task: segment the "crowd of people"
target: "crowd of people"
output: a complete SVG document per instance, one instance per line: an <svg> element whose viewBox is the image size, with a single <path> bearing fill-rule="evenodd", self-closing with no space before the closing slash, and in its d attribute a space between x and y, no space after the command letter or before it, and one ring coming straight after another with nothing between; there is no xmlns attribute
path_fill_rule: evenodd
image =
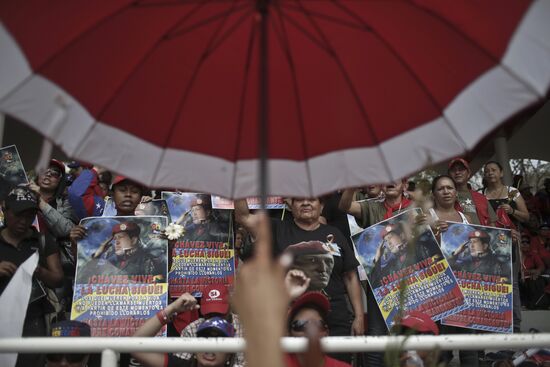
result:
<svg viewBox="0 0 550 367"><path fill-rule="evenodd" d="M521 323L521 308L547 309L550 304L550 178L545 179L542 190L533 193L526 185L508 186L503 183L503 168L498 162L487 162L483 168L485 185L481 192L473 190L469 183L472 173L466 160L459 158L450 161L447 174L433 178L431 193L409 190L404 180L385 185L372 185L316 198L286 198L289 213L282 218L273 216L266 226L262 213L249 210L246 200L235 200L235 260L238 264L236 308L231 307L229 291L225 286L212 286L198 299L188 293L173 299L171 303L138 329L135 336L155 336L165 324L171 325L169 334L190 337L224 337L261 335L259 324L272 329L274 341L280 336L314 336L385 335L389 333L368 282L360 282L357 271L358 263L353 249L346 214L352 215L361 227L366 228L420 204L428 195L433 202L420 220L430 224L437 239L448 229L448 221L512 229L513 234L512 275L514 290L514 331L518 333ZM0 231L0 294L4 290L19 266L36 251L40 260L33 278L37 288L55 290L62 304L56 319L50 324L44 315L52 315L51 304L31 297L23 329L23 336L91 336L89 326L75 321L60 321L70 317L78 242L87 236L86 228L78 224L81 219L102 214L107 196L111 197L118 216L134 216L138 205L155 197L155 191L125 177L113 175L104 169L76 162L64 163L53 158L48 167L27 185L10 188L3 202L4 223ZM352 363L352 354L344 353L327 356L311 353L284 356L276 347L266 351L262 344L270 341L268 336L261 340L249 339L248 355L218 353L172 354L137 353L133 356L146 366L225 366L256 365L270 356L285 366L305 366L314 361L316 366L344 366ZM136 273L141 269L159 265L136 245L139 231L132 223L121 223L113 229L111 238L115 243L112 256ZM279 284L272 285L270 296L250 302L253 292L264 292L260 265L271 264L274 255L295 260L286 265ZM87 365L89 356L19 354L17 366L59 366L62 361ZM399 334L405 329L418 333L439 334L440 328L427 315L411 313L401 318ZM484 233L476 233L470 240L470 251L480 257L492 255L484 244ZM444 357L418 353L409 353L400 357L400 364L413 366L417 359L445 361ZM283 315L284 320L252 309L272 300L278 289L286 295L267 307ZM400 250L400 228L387 228L384 235L397 255ZM365 366L384 366L383 353L367 353ZM459 356L468 365L477 365L477 356L469 352ZM197 236L211 226L217 225L203 220L196 223ZM262 253L257 244L262 241L274 243L267 253ZM204 209L197 201L192 216L199 216ZM395 269L406 266L395 255ZM367 307L363 304L362 292L366 293ZM96 260L106 251L98 249ZM269 227L269 239L263 232Z"/></svg>

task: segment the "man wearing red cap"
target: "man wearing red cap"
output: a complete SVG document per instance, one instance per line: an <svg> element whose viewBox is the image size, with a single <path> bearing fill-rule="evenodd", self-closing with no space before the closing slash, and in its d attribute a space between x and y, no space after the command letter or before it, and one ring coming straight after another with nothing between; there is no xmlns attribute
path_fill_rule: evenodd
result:
<svg viewBox="0 0 550 367"><path fill-rule="evenodd" d="M145 188L141 185L123 176L116 176L111 186L113 194L113 199L117 213L117 216L134 216L135 210L141 201L144 193ZM70 233L70 238L76 250L76 243L80 240L86 237L87 234L85 229L82 225L78 225L73 227ZM103 211L104 202L102 205L97 204Z"/></svg>
<svg viewBox="0 0 550 367"><path fill-rule="evenodd" d="M491 250L490 244L491 238L489 234L482 230L474 230L468 234L468 241L462 244L453 252L449 261L452 267L456 264L460 264L457 268L463 271L476 273L496 275L511 278L509 267L506 267L505 264L501 263ZM462 260L459 255L464 252L468 248L469 252L469 256Z"/></svg>
<svg viewBox="0 0 550 367"><path fill-rule="evenodd" d="M393 331L400 335L439 335L439 329L437 325L427 314L416 311L409 311L393 326ZM400 357L400 366L410 367L425 366L432 366L441 365L440 352L438 349L433 351L410 351L403 353Z"/></svg>
<svg viewBox="0 0 550 367"><path fill-rule="evenodd" d="M320 338L328 336L329 332L327 318L330 311L330 303L326 296L319 292L306 292L295 300L291 305L288 313L287 324L287 328L288 336L295 337L304 337L314 335ZM291 367L299 367L308 365L304 354L286 354L286 366ZM330 357L323 354L320 357L320 362L319 366L326 367L345 367L351 365Z"/></svg>
<svg viewBox="0 0 550 367"><path fill-rule="evenodd" d="M487 198L483 195L469 188L468 184L471 174L470 168L468 162L461 158L456 158L451 160L448 166L448 174L455 182L457 193L457 198L459 206L456 210L460 210L471 219L471 223L486 226L494 226L497 218L495 212L488 202Z"/></svg>

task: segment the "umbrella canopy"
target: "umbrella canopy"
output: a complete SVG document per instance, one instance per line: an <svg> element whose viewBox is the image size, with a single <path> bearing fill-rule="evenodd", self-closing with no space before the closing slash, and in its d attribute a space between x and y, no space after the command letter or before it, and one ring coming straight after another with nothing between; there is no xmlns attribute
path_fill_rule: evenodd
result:
<svg viewBox="0 0 550 367"><path fill-rule="evenodd" d="M550 75L550 2L521 0L402 1L224 0L215 1L183 0L124 0L86 1L5 0L0 3L0 111L17 117L45 135L71 157L99 164L151 186L186 188L235 198L259 194L258 165L258 115L267 116L269 194L310 196L367 182L387 182L471 149L481 138L524 109L541 102L549 93ZM267 108L261 108L260 91L267 91ZM268 56L267 64L260 63L262 44ZM268 33L261 37L262 20ZM258 3L266 10L263 16L258 12ZM267 70L263 85L261 70Z"/></svg>

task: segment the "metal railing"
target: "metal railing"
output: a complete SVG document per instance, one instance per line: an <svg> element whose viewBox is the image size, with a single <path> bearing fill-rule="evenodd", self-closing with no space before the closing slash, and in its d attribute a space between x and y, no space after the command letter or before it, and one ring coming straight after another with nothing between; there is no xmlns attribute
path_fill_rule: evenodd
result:
<svg viewBox="0 0 550 367"><path fill-rule="evenodd" d="M245 347L245 341L241 338L181 338L177 337L167 338L61 338L46 337L42 338L8 338L0 340L0 353L102 353L102 367L117 367L117 353L146 352L196 352L209 351L234 353L243 351ZM405 337L401 336L335 337L327 337L322 339L321 344L324 352L358 352L383 351L389 348L400 348L404 350L430 350L436 348L443 350L521 349L538 348L550 348L550 333L540 333L538 334L479 334L430 336L426 335ZM293 353L304 351L307 347L307 340L303 338L287 338L281 340L284 351Z"/></svg>

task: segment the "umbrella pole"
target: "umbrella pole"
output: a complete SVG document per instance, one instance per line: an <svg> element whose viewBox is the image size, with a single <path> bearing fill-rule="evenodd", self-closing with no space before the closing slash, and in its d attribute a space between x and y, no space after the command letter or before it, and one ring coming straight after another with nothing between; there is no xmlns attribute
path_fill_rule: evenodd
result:
<svg viewBox="0 0 550 367"><path fill-rule="evenodd" d="M269 150L268 143L268 56L268 0L257 0L257 10L260 16L259 71L259 117L258 121L259 125L259 176L261 208L264 209L266 208L268 188L268 154Z"/></svg>

